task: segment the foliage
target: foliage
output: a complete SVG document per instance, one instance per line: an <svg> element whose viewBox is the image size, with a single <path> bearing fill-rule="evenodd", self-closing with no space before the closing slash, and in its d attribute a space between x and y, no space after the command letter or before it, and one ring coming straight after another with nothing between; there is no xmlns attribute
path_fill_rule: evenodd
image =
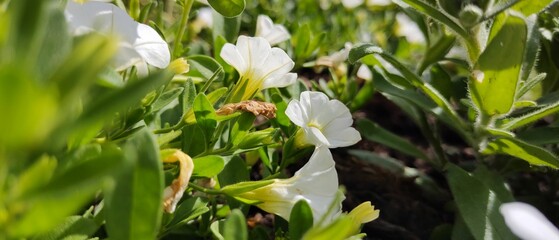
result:
<svg viewBox="0 0 559 240"><path fill-rule="evenodd" d="M370 202L342 212L343 191L339 189L335 161L347 155L395 175L411 178L420 189L444 204L452 219L444 232L433 231L433 239L515 239L499 209L503 203L523 200L558 211L555 181L546 188L554 194L551 199L514 192L513 182L520 174L544 176L555 180L559 166L557 128L559 61L556 56L559 21L557 1L508 1L394 0L384 5L370 1L213 0L203 1L117 0L110 3L50 0L0 0L0 143L0 239L176 239L361 239L360 226L380 216ZM363 116L352 124L379 96L388 99L416 125L428 149ZM111 19L110 30L104 29L97 20L79 22L88 28L75 28L66 8L68 4L105 4L117 17L123 10L130 25ZM399 156L426 161L442 179L436 180L415 166L405 165L390 156L374 154L363 144L350 147L362 138L362 142L380 144ZM459 148L473 148L471 159L455 159L444 135L448 132L460 140ZM267 40L272 30L278 33L281 42ZM266 218L275 215L273 224L257 221L264 214ZM267 27L267 35L257 36ZM261 14L269 16L266 25Z"/></svg>

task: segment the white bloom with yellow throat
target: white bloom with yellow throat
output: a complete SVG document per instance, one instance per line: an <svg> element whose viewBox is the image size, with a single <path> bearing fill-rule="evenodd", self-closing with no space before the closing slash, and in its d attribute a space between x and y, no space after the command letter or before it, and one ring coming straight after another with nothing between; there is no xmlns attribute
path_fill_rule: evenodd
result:
<svg viewBox="0 0 559 240"><path fill-rule="evenodd" d="M323 218L327 222L338 216L341 212L341 204L336 204L336 209L329 210L333 203L338 197L338 179L333 158L328 148L322 147L317 147L307 163L290 178L286 179L275 179L272 184L234 196L242 199L246 199L254 201L259 201L255 205L263 210L277 215L287 220L290 220L290 214L294 205L300 200L306 200L312 211L314 223L318 223Z"/></svg>
<svg viewBox="0 0 559 240"><path fill-rule="evenodd" d="M296 82L297 77L296 73L290 73L295 64L285 51L276 47L272 48L270 44L266 39L259 37L255 37L239 36L236 45L228 43L223 46L220 55L226 63L232 66L238 71L240 78L233 90L232 96L227 102L238 102L249 99L262 89L277 87L285 87Z"/></svg>
<svg viewBox="0 0 559 240"><path fill-rule="evenodd" d="M120 38L119 49L113 61L117 70L123 70L132 66L137 66L139 70L147 72L147 64L160 68L166 68L170 61L170 53L168 45L154 29L147 25L136 22L123 10L113 4L95 1L90 1L83 3L78 3L71 0L66 4L65 14L71 34L78 36L93 32L97 32L102 34L115 35Z"/></svg>
<svg viewBox="0 0 559 240"><path fill-rule="evenodd" d="M360 141L361 137L359 132L351 126L353 121L350 111L343 103L337 100L331 100L322 92L306 91L301 93L299 100L292 100L288 105L285 113L294 124L300 127L297 133L296 145L306 145L325 146L329 148L344 147L352 145Z"/></svg>
<svg viewBox="0 0 559 240"><path fill-rule="evenodd" d="M283 25L279 24L274 24L271 18L265 15L259 15L257 19L256 29L255 36L258 37L262 37L266 39L271 45L275 45L287 40L291 37L288 30Z"/></svg>

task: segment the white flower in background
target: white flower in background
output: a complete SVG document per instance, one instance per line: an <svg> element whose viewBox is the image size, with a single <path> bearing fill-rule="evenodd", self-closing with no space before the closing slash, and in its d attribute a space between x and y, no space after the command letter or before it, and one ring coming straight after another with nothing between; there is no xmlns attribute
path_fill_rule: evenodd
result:
<svg viewBox="0 0 559 240"><path fill-rule="evenodd" d="M240 79L233 90L233 97L227 102L238 102L249 99L257 92L263 89L288 86L296 82L297 77L297 73L290 73L295 64L283 49L275 47L273 49L266 39L259 37L255 37L239 36L236 45L228 43L223 46L220 55L223 60L235 68L240 73Z"/></svg>
<svg viewBox="0 0 559 240"><path fill-rule="evenodd" d="M147 67L146 63L159 68L166 68L170 61L170 52L167 44L155 30L147 25L136 22L123 10L112 4L102 2L90 1L82 4L72 1L68 1L65 11L65 15L72 35L82 35L92 32L119 36L120 39L118 52L114 60L114 64L117 70L123 70L129 67L136 65L139 71L145 71L147 74Z"/></svg>
<svg viewBox="0 0 559 240"><path fill-rule="evenodd" d="M292 122L301 128L297 131L296 142L297 145L306 145L325 146L329 148L344 147L352 145L361 140L359 132L351 126L353 121L350 111L343 103L337 100L331 100L322 92L305 91L301 93L299 100L293 100L289 103L285 112Z"/></svg>
<svg viewBox="0 0 559 240"><path fill-rule="evenodd" d="M202 27L211 28L213 27L213 17L212 15L213 9L209 7L203 7L205 8L200 8L198 11L197 17L195 21L195 23L199 24L201 28Z"/></svg>
<svg viewBox="0 0 559 240"><path fill-rule="evenodd" d="M316 224L325 216L324 223L328 223L334 218L341 214L341 203L336 205L336 209L328 210L335 200L339 199L338 195L338 179L334 161L328 148L322 147L317 147L307 163L290 178L286 179L276 179L272 184L234 196L244 199L260 201L256 206L268 212L273 213L289 221L291 211L294 205L300 200L304 200L308 202L313 214L314 224Z"/></svg>
<svg viewBox="0 0 559 240"><path fill-rule="evenodd" d="M420 44L425 42L425 38L424 35L416 23L405 14L403 13L398 13L396 16L396 20L398 24L399 27L396 32L397 35L405 37L408 42L411 43L416 43Z"/></svg>
<svg viewBox="0 0 559 240"><path fill-rule="evenodd" d="M392 4L392 0L367 0L366 3L367 6L387 6Z"/></svg>
<svg viewBox="0 0 559 240"><path fill-rule="evenodd" d="M315 64L321 66L325 66L333 68L337 68L338 67L342 64L348 59L349 53L352 47L352 43L346 42L343 49L327 56L322 56L317 59Z"/></svg>
<svg viewBox="0 0 559 240"><path fill-rule="evenodd" d="M367 65L363 64L362 64L359 68L356 74L357 77L364 80L372 80L373 78L372 72Z"/></svg>
<svg viewBox="0 0 559 240"><path fill-rule="evenodd" d="M258 37L262 37L266 39L272 46L280 43L287 40L291 37L287 29L283 25L279 24L274 24L270 17L263 15L259 15L257 19L256 29L255 36Z"/></svg>
<svg viewBox="0 0 559 240"><path fill-rule="evenodd" d="M345 8L352 9L362 4L363 4L364 0L341 0L342 4Z"/></svg>
<svg viewBox="0 0 559 240"><path fill-rule="evenodd" d="M531 240L559 240L559 230L536 208L528 204L520 202L503 203L500 208L500 211L504 218L507 225L515 235L522 239Z"/></svg>

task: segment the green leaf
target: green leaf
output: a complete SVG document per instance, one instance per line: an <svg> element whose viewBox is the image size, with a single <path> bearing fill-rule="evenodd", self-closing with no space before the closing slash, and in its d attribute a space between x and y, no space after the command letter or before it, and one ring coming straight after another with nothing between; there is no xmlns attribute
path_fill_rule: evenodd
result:
<svg viewBox="0 0 559 240"><path fill-rule="evenodd" d="M205 200L199 197L192 197L185 200L178 205L176 211L174 212L172 220L165 226L168 228L172 228L177 225L181 223L185 223L199 216L204 213L209 211L208 204L207 200Z"/></svg>
<svg viewBox="0 0 559 240"><path fill-rule="evenodd" d="M11 189L10 195L15 198L30 194L39 189L47 183L48 183L51 178L52 177L57 166L57 160L53 157L43 156L23 172L20 176L18 180L15 184Z"/></svg>
<svg viewBox="0 0 559 240"><path fill-rule="evenodd" d="M453 18L444 12L429 4L421 0L393 0L393 2L403 8L407 8L411 6L415 10L420 12L447 26L448 27L463 38L468 38L468 32L462 28L457 22L453 20Z"/></svg>
<svg viewBox="0 0 559 240"><path fill-rule="evenodd" d="M226 17L234 17L240 15L244 10L246 5L245 0L208 0L208 2L212 8L222 15Z"/></svg>
<svg viewBox="0 0 559 240"><path fill-rule="evenodd" d="M364 57L369 54L374 54L379 55L388 62L394 67L403 75L404 79L414 86L420 89L433 101L446 112L453 122L459 124L463 121L454 110L449 102L444 98L442 94L437 91L434 87L427 83L421 80L422 79L406 67L391 55L386 53L378 47L371 44L362 44L351 49L349 55L349 61L354 62Z"/></svg>
<svg viewBox="0 0 559 240"><path fill-rule="evenodd" d="M244 240L248 239L248 235L246 221L244 214L238 209L233 209L228 217L223 224L223 229L222 234L225 240L226 239Z"/></svg>
<svg viewBox="0 0 559 240"><path fill-rule="evenodd" d="M205 140L204 142L197 142L197 144L202 144L208 147L214 145L210 141L212 140L213 134L217 126L217 119L216 121L217 116L211 102L208 99L202 92L194 99L193 109L197 124L201 129L204 134Z"/></svg>
<svg viewBox="0 0 559 240"><path fill-rule="evenodd" d="M197 96L196 89L195 85L192 79L187 79L186 84L185 82L183 94L181 96L183 112L183 115L185 115L191 110L194 103L195 97Z"/></svg>
<svg viewBox="0 0 559 240"><path fill-rule="evenodd" d="M540 145L549 144L554 144L559 143L559 127L541 127L539 128L530 128L525 131L517 133L517 137L522 140L528 142L532 144Z"/></svg>
<svg viewBox="0 0 559 240"><path fill-rule="evenodd" d="M473 172L472 176L481 181L492 191L493 191L500 200L504 202L511 202L515 200L512 194L510 189L502 175L498 172L489 170L485 165L479 164L474 172Z"/></svg>
<svg viewBox="0 0 559 240"><path fill-rule="evenodd" d="M224 68L216 60L210 57L202 55L192 55L187 58L188 62L190 65L190 70L186 75L196 79L200 79L206 81L210 79L217 72L218 72L215 80L221 82L223 81L224 75L223 71L220 71Z"/></svg>
<svg viewBox="0 0 559 240"><path fill-rule="evenodd" d="M227 162L226 162L224 170L219 174L218 173L218 178L219 182L222 187L236 183L249 180L249 173L246 165L243 159L238 156L234 156Z"/></svg>
<svg viewBox="0 0 559 240"><path fill-rule="evenodd" d="M454 45L455 45L456 37L452 35L443 35L427 50L423 60L422 60L421 64L418 68L418 73L423 73L426 68L430 65L439 61L443 59Z"/></svg>
<svg viewBox="0 0 559 240"><path fill-rule="evenodd" d="M249 181L244 182L240 182L233 184L227 185L220 190L224 193L234 197L236 195L244 193L259 188L267 186L275 182L274 178L269 180Z"/></svg>
<svg viewBox="0 0 559 240"><path fill-rule="evenodd" d="M73 214L93 199L94 195L100 190L110 175L114 173L123 166L123 158L122 154L118 149L111 147L107 147L101 154L79 162L68 167L56 173L47 184L32 193L13 200L22 211L19 216L6 227L10 236L16 238L45 232L51 229L63 221L68 216ZM7 205L12 204L9 198Z"/></svg>
<svg viewBox="0 0 559 240"><path fill-rule="evenodd" d="M480 56L476 65L476 69L469 83L470 93L473 102L481 111L484 116L491 116L505 114L511 110L514 102L518 83L520 79L520 70L523 62L526 43L527 31L526 24L523 18L512 15L509 15L496 34L494 26L490 35L494 35L483 52ZM495 59L501 59L496 62Z"/></svg>
<svg viewBox="0 0 559 240"><path fill-rule="evenodd" d="M332 240L344 240L351 236L354 226L352 220L345 216L340 216L335 220L331 223L327 225L322 227L316 226L312 228L303 236L303 240L325 239Z"/></svg>
<svg viewBox="0 0 559 240"><path fill-rule="evenodd" d="M313 226L313 216L312 211L307 201L303 200L299 200L293 207L291 211L289 222L289 235L290 239L301 239L304 234Z"/></svg>
<svg viewBox="0 0 559 240"><path fill-rule="evenodd" d="M548 6L552 4L558 2L555 0L540 0L536 1L522 0L524 1L520 1L511 8L516 11L520 12L526 16L541 12L542 11Z"/></svg>
<svg viewBox="0 0 559 240"><path fill-rule="evenodd" d="M243 112L236 120L233 125L231 129L230 134L229 136L230 140L229 142L233 144L234 146L239 144L248 133L251 128L253 127L253 123L256 117L251 113L247 112Z"/></svg>
<svg viewBox="0 0 559 240"><path fill-rule="evenodd" d="M114 189L106 192L106 227L109 237L113 239L155 239L158 232L162 214L163 206L163 170L158 147L154 136L144 129L138 133L126 143L124 149L126 158L132 162L128 167L116 177L115 185Z"/></svg>
<svg viewBox="0 0 559 240"><path fill-rule="evenodd" d="M172 73L165 71L151 73L148 77L130 82L123 88L115 90L97 97L96 99L84 107L84 110L80 117L76 122L77 127L83 127L90 124L94 124L99 121L112 117L115 112L122 110L133 105L134 104L139 102L146 94L169 81L172 77Z"/></svg>
<svg viewBox="0 0 559 240"><path fill-rule="evenodd" d="M552 153L543 148L535 146L515 138L503 138L498 138L489 142L486 149L482 151L485 154L497 154L495 153L505 154L522 159L534 165L545 166L551 167L555 169L559 168L559 159Z"/></svg>
<svg viewBox="0 0 559 240"><path fill-rule="evenodd" d="M516 98L518 99L525 95L527 93L533 88L540 83L546 78L547 74L545 73L541 73L539 74L526 80L519 89Z"/></svg>
<svg viewBox="0 0 559 240"><path fill-rule="evenodd" d="M528 113L519 117L507 119L508 121L499 127L506 130L512 130L526 125L534 122L559 111L559 101L557 102Z"/></svg>
<svg viewBox="0 0 559 240"><path fill-rule="evenodd" d="M63 222L47 233L40 235L32 239L37 240L57 240L61 239L84 240L90 239L90 238L100 227L93 219L80 216L70 216Z"/></svg>
<svg viewBox="0 0 559 240"><path fill-rule="evenodd" d="M510 231L506 225L502 216L499 211L502 200L482 182L455 165L449 164L448 178L450 187L454 197L456 205L460 214L474 238L478 240L491 239L501 239L505 240L512 239L517 239Z"/></svg>
<svg viewBox="0 0 559 240"><path fill-rule="evenodd" d="M207 177L213 177L220 173L223 169L225 165L224 160L221 156L215 155L207 155L209 156L205 156L193 159L194 167L193 174L194 176Z"/></svg>
<svg viewBox="0 0 559 240"><path fill-rule="evenodd" d="M356 122L356 127L363 136L365 138L368 140L383 144L389 147L397 150L405 154L418 158L426 160L428 159L423 152L422 152L407 140L403 139L397 135L390 132L377 125L377 124L369 120L365 119L361 119Z"/></svg>
<svg viewBox="0 0 559 240"><path fill-rule="evenodd" d="M406 166L402 164L399 160L393 159L395 158L381 156L371 151L354 149L349 149L348 153L362 160L374 165L391 172L397 174L403 174L406 168Z"/></svg>
<svg viewBox="0 0 559 240"><path fill-rule="evenodd" d="M539 30L538 17L537 15L533 15L526 18L527 32L526 50L525 51L524 58L521 71L521 80L527 80L529 77L531 72L535 65L538 58L538 54L540 49L540 39L541 33ZM516 95L516 97L518 100L521 96ZM528 1L524 1L520 3L526 2L530 2Z"/></svg>
<svg viewBox="0 0 559 240"><path fill-rule="evenodd" d="M179 88L174 88L163 93L159 96L151 106L150 113L156 112L166 106L174 100L182 93L184 89L181 87L177 87Z"/></svg>

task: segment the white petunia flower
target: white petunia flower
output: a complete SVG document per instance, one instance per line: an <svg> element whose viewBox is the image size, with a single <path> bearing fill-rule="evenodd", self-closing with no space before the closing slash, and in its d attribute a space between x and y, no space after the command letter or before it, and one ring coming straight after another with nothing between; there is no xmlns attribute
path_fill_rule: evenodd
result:
<svg viewBox="0 0 559 240"><path fill-rule="evenodd" d="M336 205L336 209L329 210L330 207L338 197L338 179L334 161L328 148L322 147L317 147L307 163L290 178L286 179L275 179L272 184L247 192L234 196L244 199L259 201L256 206L268 212L273 213L289 221L291 211L294 205L300 200L304 200L308 202L313 214L314 223L317 224L324 217L325 223L329 222L334 218L341 214L341 203Z"/></svg>
<svg viewBox="0 0 559 240"><path fill-rule="evenodd" d="M351 146L361 140L359 132L351 126L353 121L350 111L343 103L337 100L329 100L325 93L319 92L306 91L301 93L299 100L292 100L288 105L285 113L295 125L300 127L297 133L296 140L296 145L312 145L319 146L323 145L331 148Z"/></svg>
<svg viewBox="0 0 559 240"><path fill-rule="evenodd" d="M533 240L559 240L559 230L536 208L528 204L520 202L503 203L500 208L500 211L504 218L507 225L515 235L522 239Z"/></svg>
<svg viewBox="0 0 559 240"><path fill-rule="evenodd" d="M290 73L295 64L287 54L286 52L281 49L276 47L272 48L266 39L259 37L255 37L239 36L236 45L228 43L223 46L220 55L223 60L235 68L240 73L240 79L234 88L231 96L229 97L228 102L238 102L250 99L254 94L263 89L278 87L284 87L295 83L297 77L297 73Z"/></svg>
<svg viewBox="0 0 559 240"><path fill-rule="evenodd" d="M352 9L362 4L363 4L364 0L343 0L341 1L343 6L348 9Z"/></svg>
<svg viewBox="0 0 559 240"><path fill-rule="evenodd" d="M359 67L359 68L356 74L357 77L364 80L368 80L369 81L373 79L373 74L372 72L367 65L363 64Z"/></svg>
<svg viewBox="0 0 559 240"><path fill-rule="evenodd" d="M366 3L367 6L387 6L392 4L392 0L367 0Z"/></svg>
<svg viewBox="0 0 559 240"><path fill-rule="evenodd" d="M258 37L262 37L266 39L272 46L280 43L287 40L291 37L287 29L282 25L278 24L274 24L270 17L263 15L259 15L257 19L256 29L255 36Z"/></svg>
<svg viewBox="0 0 559 240"><path fill-rule="evenodd" d="M352 44L348 42L344 43L344 48L327 56L323 56L318 58L316 61L316 65L323 66L331 67L332 68L336 68L340 66L342 64L348 59L349 53L352 47Z"/></svg>
<svg viewBox="0 0 559 240"><path fill-rule="evenodd" d="M147 69L146 63L159 68L166 68L170 61L170 52L167 44L155 30L147 25L136 22L123 10L112 4L102 2L90 1L82 4L72 1L68 1L65 11L65 15L72 35L83 35L92 32L115 35L120 37L119 48L118 52L114 60L114 64L117 70L122 70L135 65L140 69Z"/></svg>
<svg viewBox="0 0 559 240"><path fill-rule="evenodd" d="M400 36L401 36L405 37L408 42L411 43L416 43L421 44L425 42L425 37L423 33L419 28L417 24L405 14L403 13L398 13L396 16L396 20L398 24L399 27L396 33Z"/></svg>

